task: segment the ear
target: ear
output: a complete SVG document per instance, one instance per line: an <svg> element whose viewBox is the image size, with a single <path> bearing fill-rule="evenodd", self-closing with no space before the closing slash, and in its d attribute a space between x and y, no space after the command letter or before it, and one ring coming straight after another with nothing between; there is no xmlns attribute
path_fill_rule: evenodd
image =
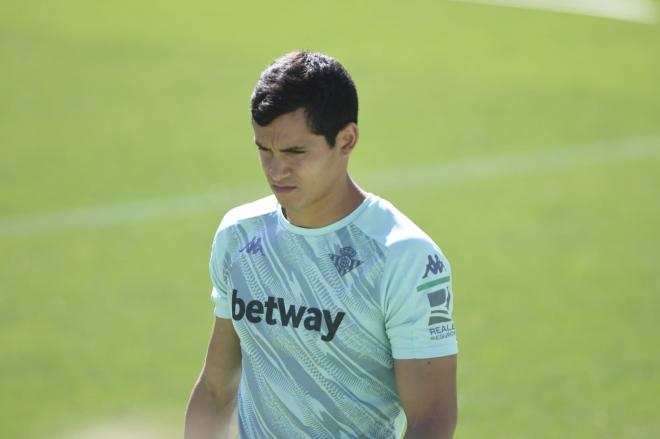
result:
<svg viewBox="0 0 660 439"><path fill-rule="evenodd" d="M353 122L350 122L339 131L336 137L335 144L335 148L339 149L341 154L347 157L350 155L357 144L359 139L359 130L357 124Z"/></svg>

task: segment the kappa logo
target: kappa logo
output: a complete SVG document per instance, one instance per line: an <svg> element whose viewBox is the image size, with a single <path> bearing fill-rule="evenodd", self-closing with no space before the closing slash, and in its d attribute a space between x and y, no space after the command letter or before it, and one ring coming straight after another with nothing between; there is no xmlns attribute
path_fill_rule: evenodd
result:
<svg viewBox="0 0 660 439"><path fill-rule="evenodd" d="M263 256L263 250L261 244L261 238L259 237L253 237L252 240L247 243L244 247L240 249L240 252L246 251L248 254L253 255L257 253L261 253Z"/></svg>
<svg viewBox="0 0 660 439"><path fill-rule="evenodd" d="M444 265L437 254L433 255L428 255L428 262L424 276L421 278L426 279L430 273L434 274L442 273L444 270Z"/></svg>
<svg viewBox="0 0 660 439"><path fill-rule="evenodd" d="M347 246L340 249L339 251L340 255L333 254L329 255L341 277L352 270L362 264L362 261L353 258L358 254L352 247Z"/></svg>

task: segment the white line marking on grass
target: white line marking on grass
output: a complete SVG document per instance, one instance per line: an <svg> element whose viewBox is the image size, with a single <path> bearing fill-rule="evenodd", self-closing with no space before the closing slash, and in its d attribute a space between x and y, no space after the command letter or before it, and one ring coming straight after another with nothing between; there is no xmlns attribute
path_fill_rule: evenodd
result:
<svg viewBox="0 0 660 439"><path fill-rule="evenodd" d="M187 217L196 214L224 208L229 205L243 203L247 200L266 195L262 185L252 187L235 187L218 191L185 196L149 199L125 204L111 204L70 209L42 214L28 215L12 218L0 219L0 236L11 236L30 235L53 231L76 229L94 229L153 220L154 219Z"/></svg>
<svg viewBox="0 0 660 439"><path fill-rule="evenodd" d="M173 439L179 436L174 428L165 428L165 416L160 420L148 418L142 419L134 417L129 418L121 417L121 418L99 422L60 433L53 433L52 436L63 439Z"/></svg>
<svg viewBox="0 0 660 439"><path fill-rule="evenodd" d="M472 3L535 9L617 19L622 20L649 23L655 23L657 15L657 6L650 0L453 0L468 3Z"/></svg>
<svg viewBox="0 0 660 439"><path fill-rule="evenodd" d="M391 191L456 184L518 174L532 174L628 160L634 160L660 156L660 137L647 137L595 143L587 146L561 148L523 153L466 159L456 162L403 166L392 169L369 173L351 172L357 181L370 191ZM210 211L221 212L228 208L266 195L263 186L232 187L226 190L188 196L147 200L131 203L89 207L42 214L0 219L0 237L29 236L43 233L79 229L94 229L166 218L186 217Z"/></svg>
<svg viewBox="0 0 660 439"><path fill-rule="evenodd" d="M649 137L647 138L632 138L616 141L598 143L580 147L568 147L537 151L521 154L514 154L468 159L452 163L419 165L406 168L399 168L367 176L357 181L368 181L369 186L391 189L411 189L419 187L457 184L510 175L533 174L557 170L561 170L628 160L632 160L656 156L660 157L660 137Z"/></svg>

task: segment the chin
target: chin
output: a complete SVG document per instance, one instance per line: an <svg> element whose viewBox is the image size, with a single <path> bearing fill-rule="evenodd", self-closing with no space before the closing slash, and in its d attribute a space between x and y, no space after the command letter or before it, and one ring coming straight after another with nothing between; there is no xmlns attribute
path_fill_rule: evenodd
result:
<svg viewBox="0 0 660 439"><path fill-rule="evenodd" d="M287 195L275 194L276 198L281 206L288 212L298 212L306 207L305 201L299 198L291 197Z"/></svg>
<svg viewBox="0 0 660 439"><path fill-rule="evenodd" d="M296 207L295 204L296 204L292 199L289 194L280 194L275 192L273 193L281 206L287 209L291 209Z"/></svg>

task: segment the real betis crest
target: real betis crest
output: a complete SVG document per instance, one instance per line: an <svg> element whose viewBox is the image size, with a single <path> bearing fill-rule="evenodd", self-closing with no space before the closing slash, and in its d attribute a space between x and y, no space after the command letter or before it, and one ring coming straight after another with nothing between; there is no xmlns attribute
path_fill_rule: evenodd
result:
<svg viewBox="0 0 660 439"><path fill-rule="evenodd" d="M339 250L339 255L335 254L331 254L329 255L335 266L339 274L342 276L362 264L362 261L353 258L358 254L352 247L344 247Z"/></svg>

